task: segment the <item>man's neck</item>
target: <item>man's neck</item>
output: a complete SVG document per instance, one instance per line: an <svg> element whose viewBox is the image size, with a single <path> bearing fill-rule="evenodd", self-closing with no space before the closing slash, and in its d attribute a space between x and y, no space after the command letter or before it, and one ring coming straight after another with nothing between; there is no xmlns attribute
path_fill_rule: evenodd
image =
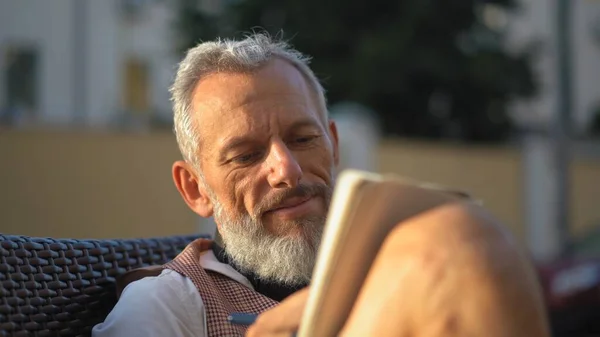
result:
<svg viewBox="0 0 600 337"><path fill-rule="evenodd" d="M216 240L212 246L213 252L217 259L222 263L228 264L241 274L247 278L253 286L255 290L265 296L277 301L281 301L293 293L307 286L307 284L292 286L284 285L273 282L268 282L260 279L258 276L251 272L242 271L230 258L220 244Z"/></svg>

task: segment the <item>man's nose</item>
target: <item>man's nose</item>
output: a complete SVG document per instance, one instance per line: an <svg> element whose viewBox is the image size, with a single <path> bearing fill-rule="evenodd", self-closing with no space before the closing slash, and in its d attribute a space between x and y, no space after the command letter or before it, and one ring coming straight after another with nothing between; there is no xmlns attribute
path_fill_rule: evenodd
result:
<svg viewBox="0 0 600 337"><path fill-rule="evenodd" d="M272 188L285 188L296 187L299 183L302 176L302 169L293 154L284 143L278 142L273 144L268 155L267 160L268 170L269 168L268 181Z"/></svg>

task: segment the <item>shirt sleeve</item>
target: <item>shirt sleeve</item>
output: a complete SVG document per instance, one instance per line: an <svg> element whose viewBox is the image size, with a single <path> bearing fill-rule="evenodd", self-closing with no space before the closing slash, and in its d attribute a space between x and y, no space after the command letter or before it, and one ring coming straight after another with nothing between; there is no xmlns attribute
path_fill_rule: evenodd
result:
<svg viewBox="0 0 600 337"><path fill-rule="evenodd" d="M92 331L92 337L162 337L166 336L181 337L206 337L205 316L205 310L200 295L191 280L171 270L165 270L157 277L147 277L131 283L124 289L118 302L103 323L96 325Z"/></svg>

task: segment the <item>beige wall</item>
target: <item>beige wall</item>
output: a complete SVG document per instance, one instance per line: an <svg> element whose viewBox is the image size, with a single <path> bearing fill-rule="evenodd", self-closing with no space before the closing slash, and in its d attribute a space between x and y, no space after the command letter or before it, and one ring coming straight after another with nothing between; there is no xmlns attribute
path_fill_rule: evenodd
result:
<svg viewBox="0 0 600 337"><path fill-rule="evenodd" d="M379 169L384 172L391 172L421 180L432 182L464 190L483 202L493 213L505 222L518 237L522 237L524 233L523 222L524 215L523 206L520 160L517 152L506 148L494 147L469 147L394 140L383 142L380 148L380 156Z"/></svg>
<svg viewBox="0 0 600 337"><path fill-rule="evenodd" d="M0 232L26 235L81 238L136 237L193 233L197 230L198 219L184 205L173 185L170 174L171 163L180 157L173 137L169 132L145 134L138 134L29 131L0 131ZM482 199L491 211L505 221L518 238L523 239L524 221L520 158L518 151L506 148L445 145L410 141L386 140L379 147L379 170L461 188ZM573 166L572 206L571 215L574 231L579 232L594 222L600 223L600 207L596 206L600 176L600 161L577 161Z"/></svg>
<svg viewBox="0 0 600 337"><path fill-rule="evenodd" d="M106 238L104 237L146 237L150 236L193 233L196 229L196 219L183 203L173 185L170 173L171 163L178 158L178 151L173 137L168 133L139 134L54 132L10 132L0 133L0 214L0 232L42 236Z"/></svg>
<svg viewBox="0 0 600 337"><path fill-rule="evenodd" d="M387 172L392 172L423 180L463 189L482 201L496 216L502 219L523 244L525 239L525 209L522 178L521 155L517 149L504 147L482 146L464 146L394 140L389 140L382 143L379 150L379 170ZM571 232L576 235L583 233L593 225L600 225L600 208L598 204L600 193L600 161L576 159L571 168L571 206L570 210Z"/></svg>

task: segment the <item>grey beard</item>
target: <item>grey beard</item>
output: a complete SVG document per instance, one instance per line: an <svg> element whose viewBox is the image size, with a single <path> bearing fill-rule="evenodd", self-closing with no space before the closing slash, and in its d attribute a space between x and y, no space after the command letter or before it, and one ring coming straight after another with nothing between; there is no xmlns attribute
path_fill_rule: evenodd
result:
<svg viewBox="0 0 600 337"><path fill-rule="evenodd" d="M203 181L205 187L213 205L215 222L219 225L219 232L222 238L224 250L236 266L244 272L252 272L262 280L292 286L310 283L326 221L326 216L316 216L281 224L281 226L292 228L297 227L301 228L301 234L292 237L275 235L266 230L259 218L253 218L250 214L243 215L240 219L236 219L228 214L210 187ZM329 187L325 187L320 191L328 208L334 191ZM336 173L333 169L331 173L333 187L335 185Z"/></svg>
<svg viewBox="0 0 600 337"><path fill-rule="evenodd" d="M282 224L291 228L297 226L301 228L301 235L291 237L274 235L266 230L259 220L252 219L248 214L238 221L233 220L225 212L221 204L213 200L215 221L220 225L220 233L223 239L224 249L236 266L244 271L250 271L257 275L261 280L288 285L299 285L306 284L310 281L314 267L325 221L325 217L313 217Z"/></svg>

